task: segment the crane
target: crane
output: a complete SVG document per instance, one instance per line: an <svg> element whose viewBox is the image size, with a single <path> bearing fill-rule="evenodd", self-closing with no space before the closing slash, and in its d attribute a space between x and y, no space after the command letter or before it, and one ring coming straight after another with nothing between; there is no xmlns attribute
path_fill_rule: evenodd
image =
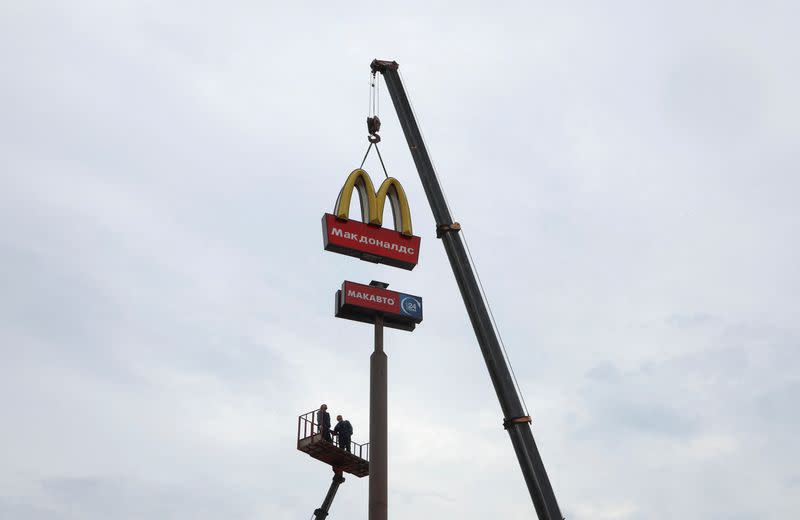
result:
<svg viewBox="0 0 800 520"><path fill-rule="evenodd" d="M504 416L503 425L509 435L539 520L563 520L561 513L530 427L531 419L526 413L505 358L482 293L460 233L461 226L453 220L398 71L400 65L395 61L374 59L371 63L372 76L380 73L383 77L398 117L435 220L437 237L442 241L473 328ZM371 136L377 132L374 121L368 125Z"/></svg>

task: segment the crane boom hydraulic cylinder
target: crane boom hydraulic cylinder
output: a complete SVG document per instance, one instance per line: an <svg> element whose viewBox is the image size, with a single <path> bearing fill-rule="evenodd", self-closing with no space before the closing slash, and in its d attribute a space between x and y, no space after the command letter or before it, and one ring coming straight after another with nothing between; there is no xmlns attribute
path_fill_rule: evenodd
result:
<svg viewBox="0 0 800 520"><path fill-rule="evenodd" d="M397 62L374 60L371 65L373 73L380 72L383 76L412 155L437 225L437 234L442 240L475 333L504 416L504 425L509 434L539 520L563 520L558 505L530 428L530 420L526 415L501 347L462 240L458 231L460 227L453 222L443 194L399 74Z"/></svg>

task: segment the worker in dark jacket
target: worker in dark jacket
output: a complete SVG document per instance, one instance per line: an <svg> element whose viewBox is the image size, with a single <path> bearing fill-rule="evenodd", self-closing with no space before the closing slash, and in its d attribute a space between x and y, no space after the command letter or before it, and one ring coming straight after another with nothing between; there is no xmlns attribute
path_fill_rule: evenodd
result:
<svg viewBox="0 0 800 520"><path fill-rule="evenodd" d="M337 415L337 424L334 428L333 433L338 436L339 443L339 447L348 452L351 452L351 437L353 432L353 428L351 424L348 420L343 420L342 415Z"/></svg>
<svg viewBox="0 0 800 520"><path fill-rule="evenodd" d="M317 414L317 421L318 429L322 434L322 438L328 441L332 441L331 432L330 425L331 427L330 415L327 411L327 404L322 404Z"/></svg>

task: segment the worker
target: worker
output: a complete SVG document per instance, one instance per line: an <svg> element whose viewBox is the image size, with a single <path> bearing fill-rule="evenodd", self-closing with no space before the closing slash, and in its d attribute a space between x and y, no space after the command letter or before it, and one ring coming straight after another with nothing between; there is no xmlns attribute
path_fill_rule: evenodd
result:
<svg viewBox="0 0 800 520"><path fill-rule="evenodd" d="M317 414L317 421L318 429L322 434L322 438L328 441L332 441L331 432L330 425L331 427L330 415L327 411L327 404L321 404L319 410Z"/></svg>
<svg viewBox="0 0 800 520"><path fill-rule="evenodd" d="M339 447L350 453L351 451L351 437L353 432L353 428L351 424L348 420L343 420L342 415L337 415L337 425L333 428L334 435L338 435Z"/></svg>

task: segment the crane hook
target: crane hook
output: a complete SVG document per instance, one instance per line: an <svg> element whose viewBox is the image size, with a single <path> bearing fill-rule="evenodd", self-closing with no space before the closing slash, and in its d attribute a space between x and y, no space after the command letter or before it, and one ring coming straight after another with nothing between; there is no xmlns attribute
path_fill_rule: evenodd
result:
<svg viewBox="0 0 800 520"><path fill-rule="evenodd" d="M368 140L371 143L375 144L381 141L381 139L378 133L380 129L381 122L378 116L367 117L367 121L368 133L369 133Z"/></svg>

